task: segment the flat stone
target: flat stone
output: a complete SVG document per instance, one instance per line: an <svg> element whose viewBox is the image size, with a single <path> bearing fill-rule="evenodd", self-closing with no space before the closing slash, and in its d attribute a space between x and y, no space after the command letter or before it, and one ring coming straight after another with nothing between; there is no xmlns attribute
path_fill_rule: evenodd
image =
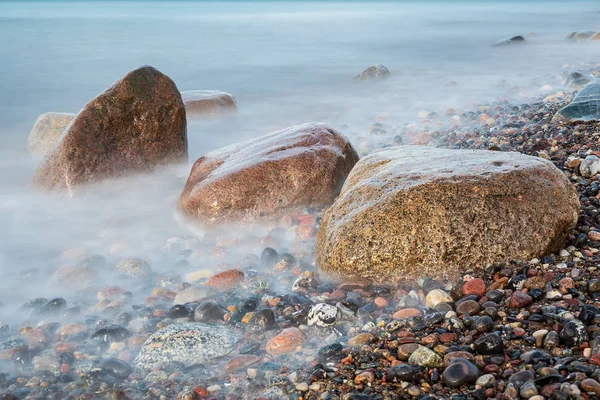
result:
<svg viewBox="0 0 600 400"><path fill-rule="evenodd" d="M233 350L240 337L228 328L220 326L195 323L176 323L168 325L150 336L143 345L139 354L135 361L135 365L142 370L150 370L161 364L176 361L180 362L187 366L194 364L207 362L215 358L224 356Z"/></svg>

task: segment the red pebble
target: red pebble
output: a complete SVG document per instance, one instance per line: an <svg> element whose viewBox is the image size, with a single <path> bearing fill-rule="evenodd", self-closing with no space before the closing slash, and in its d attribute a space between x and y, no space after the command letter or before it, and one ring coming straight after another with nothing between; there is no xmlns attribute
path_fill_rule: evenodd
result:
<svg viewBox="0 0 600 400"><path fill-rule="evenodd" d="M462 295L476 295L481 297L485 294L486 290L486 286L484 281L480 278L476 278L468 281L463 284L462 289Z"/></svg>

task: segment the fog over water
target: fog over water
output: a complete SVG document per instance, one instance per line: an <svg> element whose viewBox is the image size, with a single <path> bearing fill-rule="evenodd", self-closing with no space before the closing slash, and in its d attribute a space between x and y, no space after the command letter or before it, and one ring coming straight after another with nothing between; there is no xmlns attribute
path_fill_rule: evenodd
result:
<svg viewBox="0 0 600 400"><path fill-rule="evenodd" d="M575 30L599 30L600 3L592 1L471 1L467 2L435 1L366 3L356 2L154 2L136 1L86 2L4 2L0 3L0 141L0 302L5 304L0 317L10 319L15 306L32 297L61 295L61 289L48 284L47 273L63 263L58 257L65 249L80 248L109 257L108 248L115 243L127 243L132 254L148 259L155 271L168 270L157 247L163 248L166 238L186 233L173 218L177 198L187 177L189 165L155 175L101 185L86 195L72 199L35 192L28 185L37 163L27 152L27 136L38 115L50 111L75 113L87 102L132 69L148 63L172 78L180 90L217 89L234 94L240 111L233 117L188 122L190 163L212 149L299 123L317 121L328 123L353 140L366 133L379 114L400 126L417 121L420 110L441 112L450 107L458 108L510 95L498 84L505 79L510 86L524 86L532 97L561 88L561 72L566 64L575 67L600 57L600 45L566 43L565 36ZM393 76L382 84L354 84L351 79L367 66L383 63ZM528 45L493 49L491 43L520 34L528 40ZM20 271L39 268L36 278L18 278ZM109 275L104 283L114 283Z"/></svg>

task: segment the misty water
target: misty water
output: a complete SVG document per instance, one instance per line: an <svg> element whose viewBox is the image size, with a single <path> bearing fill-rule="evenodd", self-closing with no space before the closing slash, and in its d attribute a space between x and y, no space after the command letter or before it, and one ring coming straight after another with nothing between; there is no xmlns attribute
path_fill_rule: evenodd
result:
<svg viewBox="0 0 600 400"><path fill-rule="evenodd" d="M33 190L28 184L38 162L27 152L27 136L38 115L50 111L75 113L88 101L132 69L148 63L172 78L180 90L219 89L235 95L240 111L233 117L188 121L190 163L212 149L299 123L317 121L328 123L358 143L379 115L400 126L418 122L419 111L437 112L512 95L499 83L505 79L511 87L522 86L531 99L562 88L561 72L567 64L575 68L600 56L597 44L571 44L564 40L570 31L598 29L599 3L591 1L470 1L466 2L436 1L364 3L358 2L151 2L140 1L82 2L44 2L0 2L0 123L0 300L4 305L0 317L11 321L16 306L33 297L66 295L69 289L49 283L50 273L66 261L59 256L65 250L79 248L107 257L111 263L120 258L108 252L115 243L127 244L128 254L148 259L156 272L170 269L161 250L170 236L189 234L174 217L176 201L189 171L189 165L156 174L99 185L88 194L70 199ZM384 83L368 85L352 83L352 77L373 63L386 65L393 75ZM520 34L528 40L528 45L493 49L491 43ZM107 274L102 284L115 284L116 277ZM212 267L199 260L194 267ZM19 275L36 267L38 272ZM262 247L247 250L259 254Z"/></svg>

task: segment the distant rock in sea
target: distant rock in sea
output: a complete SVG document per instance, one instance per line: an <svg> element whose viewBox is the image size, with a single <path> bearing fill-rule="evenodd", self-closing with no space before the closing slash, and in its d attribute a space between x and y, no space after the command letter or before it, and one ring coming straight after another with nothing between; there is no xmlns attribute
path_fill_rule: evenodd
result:
<svg viewBox="0 0 600 400"><path fill-rule="evenodd" d="M577 221L579 206L577 193L565 175L550 162L540 158L514 153L479 150L454 150L420 146L398 146L377 151L360 160L350 174L337 200L323 215L317 235L315 254L318 269L334 278L354 276L387 283L402 279L413 279L424 276L454 279L463 275L466 269L513 259L529 259L560 250Z"/></svg>
<svg viewBox="0 0 600 400"><path fill-rule="evenodd" d="M510 45L514 45L525 44L527 43L526 39L522 36L518 35L520 36L515 36L511 38L500 41L492 45L493 47L497 47Z"/></svg>
<svg viewBox="0 0 600 400"><path fill-rule="evenodd" d="M239 221L246 222L272 218L288 211L306 207L321 208L329 206L338 194L347 175L358 160L358 155L348 140L342 135L325 124L310 123L292 127L257 138L234 144L211 152L197 160L193 167L180 199L180 209L184 215L205 224L214 224Z"/></svg>
<svg viewBox="0 0 600 400"><path fill-rule="evenodd" d="M236 99L231 94L216 90L194 90L192 91L185 91L181 92L182 98L184 102L188 118L212 116L212 117L230 113L237 111Z"/></svg>
<svg viewBox="0 0 600 400"><path fill-rule="evenodd" d="M50 150L61 136L65 129L74 118L76 114L66 113L49 112L43 114L38 117L28 137L28 148L32 156L41 158Z"/></svg>
<svg viewBox="0 0 600 400"><path fill-rule="evenodd" d="M566 39L567 41L576 42L586 42L591 41L600 40L600 32L590 31L577 31L569 34Z"/></svg>
<svg viewBox="0 0 600 400"><path fill-rule="evenodd" d="M578 71L574 71L567 74L565 80L565 87L573 88L576 89L580 89L596 78L590 74Z"/></svg>
<svg viewBox="0 0 600 400"><path fill-rule="evenodd" d="M366 69L355 77L354 77L353 81L358 82L364 81L384 79L389 77L392 75L389 71L385 66L381 65L371 66Z"/></svg>
<svg viewBox="0 0 600 400"><path fill-rule="evenodd" d="M152 67L144 66L130 72L111 87L86 104L73 120L66 130L60 142L48 153L36 172L33 181L36 186L48 189L62 188L70 190L77 186L135 173L149 172L162 165L187 161L187 129L185 108L180 94L174 82L168 77Z"/></svg>

